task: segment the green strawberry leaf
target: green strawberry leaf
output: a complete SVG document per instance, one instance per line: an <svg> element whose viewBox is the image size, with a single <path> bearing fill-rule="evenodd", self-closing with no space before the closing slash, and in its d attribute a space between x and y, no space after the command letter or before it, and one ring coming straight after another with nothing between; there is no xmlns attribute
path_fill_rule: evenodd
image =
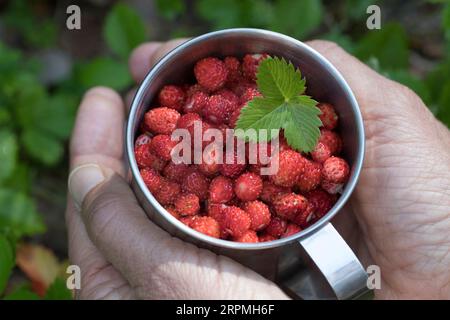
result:
<svg viewBox="0 0 450 320"><path fill-rule="evenodd" d="M135 47L146 40L147 36L147 30L143 21L135 11L130 7L122 3L117 3L107 15L103 31L106 42L112 51L122 58L126 59Z"/></svg>
<svg viewBox="0 0 450 320"><path fill-rule="evenodd" d="M240 138L244 138L248 140L261 140L265 137L270 140L282 129L289 145L299 151L308 152L313 150L320 136L319 128L322 124L319 117L320 111L316 106L318 102L303 94L305 90L305 79L302 79L300 71L284 59L276 58L265 58L258 67L257 74L258 89L264 97L256 97L247 103L242 110L236 125L235 135ZM250 129L254 129L258 133L255 138L245 132ZM267 135L261 135L261 130L266 130Z"/></svg>
<svg viewBox="0 0 450 320"><path fill-rule="evenodd" d="M319 108L316 107L317 102L309 97L307 96L300 96L295 98L289 106L289 110L288 121L283 126L284 130L284 134L289 145L293 148L305 152L309 152L313 150L318 141L320 134L319 128L322 124L318 116L321 112Z"/></svg>
<svg viewBox="0 0 450 320"><path fill-rule="evenodd" d="M287 104L283 103L279 105L272 100L259 97L257 97L249 102L241 111L241 115L237 122L236 129L248 130L253 129L257 130L262 129L268 130L267 140L271 140L273 138L271 129L280 129L286 120L287 112ZM244 132L240 131L236 131L236 135L240 138L245 138Z"/></svg>
<svg viewBox="0 0 450 320"><path fill-rule="evenodd" d="M269 57L261 62L258 68L257 77L257 82L258 88L264 97L272 99L290 101L288 100L295 96L301 94L305 91L305 80L302 79L300 71L293 66L291 62L287 62L282 58L275 57L273 58Z"/></svg>

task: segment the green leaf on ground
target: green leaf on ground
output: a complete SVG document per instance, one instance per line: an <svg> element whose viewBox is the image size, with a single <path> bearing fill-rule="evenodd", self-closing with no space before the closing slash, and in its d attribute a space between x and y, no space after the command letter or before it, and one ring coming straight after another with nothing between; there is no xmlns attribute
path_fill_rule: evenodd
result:
<svg viewBox="0 0 450 320"><path fill-rule="evenodd" d="M132 50L138 45L147 39L147 30L144 22L134 9L123 3L117 3L107 15L103 31L106 42L112 51L123 59L127 59Z"/></svg>
<svg viewBox="0 0 450 320"><path fill-rule="evenodd" d="M198 15L205 20L213 24L214 29L224 29L234 27L242 27L243 23L241 15L242 13L241 6L238 0L217 0L213 1L209 0L199 0L195 2L196 7L195 8Z"/></svg>
<svg viewBox="0 0 450 320"><path fill-rule="evenodd" d="M68 288L67 288L65 280L60 278L56 278L47 290L46 294L44 298L46 300L70 300L72 299L72 295Z"/></svg>
<svg viewBox="0 0 450 320"><path fill-rule="evenodd" d="M270 25L270 29L301 39L302 39L309 34L321 24L323 15L323 8L320 0L304 0L300 1L280 0L275 3L274 14L275 18Z"/></svg>
<svg viewBox="0 0 450 320"><path fill-rule="evenodd" d="M406 68L408 64L409 55L407 35L402 25L395 23L384 24L380 30L369 30L359 42L354 52L359 59L366 61L373 57L377 58L382 69L388 69L392 70Z"/></svg>
<svg viewBox="0 0 450 320"><path fill-rule="evenodd" d="M18 148L17 141L16 137L14 133L8 130L0 130L0 183L9 177L10 177L14 170L16 164L17 158Z"/></svg>
<svg viewBox="0 0 450 320"><path fill-rule="evenodd" d="M40 300L40 297L30 289L29 285L24 285L19 287L12 292L6 296L5 295L4 300Z"/></svg>
<svg viewBox="0 0 450 320"><path fill-rule="evenodd" d="M31 128L24 130L21 136L21 141L27 153L33 158L39 161L44 165L51 166L57 164L62 158L64 151L63 144L57 139L52 135L50 135L42 131Z"/></svg>
<svg viewBox="0 0 450 320"><path fill-rule="evenodd" d="M0 231L5 230L13 233L14 237L19 237L27 235L32 235L44 232L45 230L45 226L41 216L37 212L33 200L22 193L9 189L0 188Z"/></svg>
<svg viewBox="0 0 450 320"><path fill-rule="evenodd" d="M171 20L185 12L186 8L186 6L183 0L156 0L156 5L159 12L160 13L166 18Z"/></svg>
<svg viewBox="0 0 450 320"><path fill-rule="evenodd" d="M111 58L105 57L100 57L80 66L78 72L78 77L80 84L84 86L86 89L95 86L106 86L116 90L123 90L130 86L132 83L131 75L129 73L127 64L124 62L117 61Z"/></svg>

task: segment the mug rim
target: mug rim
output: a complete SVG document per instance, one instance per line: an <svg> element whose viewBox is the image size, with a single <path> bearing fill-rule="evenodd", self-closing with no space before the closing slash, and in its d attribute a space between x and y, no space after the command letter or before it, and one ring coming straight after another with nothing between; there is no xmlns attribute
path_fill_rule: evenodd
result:
<svg viewBox="0 0 450 320"><path fill-rule="evenodd" d="M255 250L275 248L306 238L318 231L328 223L345 205L356 187L363 166L365 147L365 135L362 115L357 101L350 87L341 74L325 57L311 47L301 41L283 34L268 30L251 28L231 28L207 33L190 39L173 49L157 62L149 71L139 87L133 99L127 121L126 132L126 150L128 163L132 174L132 179L134 179L147 200L157 212L168 222L182 232L199 241L218 247L241 250ZM132 129L135 123L137 110L145 93L152 81L165 66L181 52L187 48L220 36L229 35L229 34L264 35L273 40L284 40L292 43L308 53L333 75L348 97L356 122L358 146L359 147L355 161L352 168L353 173L351 178L346 184L344 191L329 212L318 221L304 230L288 237L267 242L251 243L243 243L214 238L193 230L174 217L163 207L149 191L142 178L134 156L134 138L135 134Z"/></svg>

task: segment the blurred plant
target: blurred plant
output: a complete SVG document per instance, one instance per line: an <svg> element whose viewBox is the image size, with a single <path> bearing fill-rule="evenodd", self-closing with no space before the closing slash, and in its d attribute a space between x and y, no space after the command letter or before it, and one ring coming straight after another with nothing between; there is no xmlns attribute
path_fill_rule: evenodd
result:
<svg viewBox="0 0 450 320"><path fill-rule="evenodd" d="M45 232L46 228L42 215L37 212L35 200L31 196L31 188L36 178L35 173L46 168L53 168L61 164L64 156L66 143L72 129L77 106L84 91L90 87L97 85L104 85L122 91L131 85L132 80L128 71L127 58L132 49L147 38L147 31L145 25L134 10L122 3L116 3L106 17L103 30L104 39L110 51L110 55L100 56L88 61L77 61L74 70L68 79L54 85L50 88L39 82L39 72L43 67L37 59L28 56L25 50L13 49L0 41L0 251L0 298L6 287L14 266L18 266L31 282L31 286L26 284L18 288L4 298L11 299L39 298L52 299L61 299L70 298L70 293L65 286L60 270L61 266L52 252L47 249L37 246L18 244L26 237ZM24 49L31 48L39 49L56 45L57 28L53 20L36 18L31 2L23 0L10 1L9 7L0 18L8 30L17 35ZM31 261L24 257L33 257Z"/></svg>
<svg viewBox="0 0 450 320"><path fill-rule="evenodd" d="M425 1L442 7L442 30L445 36L447 57L440 63L425 77L421 78L410 72L410 47L408 34L403 26L398 23L385 21L381 29L368 31L365 27L365 21L368 16L365 11L370 4L378 4L384 13L383 5L388 5L386 0L346 0L336 1L332 3L319 0L290 1L286 0L192 0L194 12L186 12L190 9L180 0L156 1L162 16L169 20L173 20L183 15L193 14L208 23L213 30L236 27L252 27L268 29L280 32L302 40L313 37L326 39L336 42L348 51L384 75L409 87L419 95L441 121L450 127L450 2L446 0L429 0ZM181 26L177 25L175 31L179 30Z"/></svg>

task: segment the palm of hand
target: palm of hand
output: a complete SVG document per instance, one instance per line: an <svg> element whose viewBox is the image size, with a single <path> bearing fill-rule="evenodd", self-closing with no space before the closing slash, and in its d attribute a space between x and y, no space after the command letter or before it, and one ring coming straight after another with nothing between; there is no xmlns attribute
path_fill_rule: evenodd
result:
<svg viewBox="0 0 450 320"><path fill-rule="evenodd" d="M450 263L450 239L448 235L450 228L449 196L450 184L450 161L445 152L449 149L450 137L448 130L438 123L416 95L409 90L370 71L373 75L364 81L348 78L362 109L366 133L366 158L357 188L351 202L351 208L360 228L352 235L357 242L356 251L365 264L375 264L380 267L382 280L381 289L374 292L377 298L445 297L450 291L450 274L448 270ZM420 292L416 291L418 287L425 288Z"/></svg>

